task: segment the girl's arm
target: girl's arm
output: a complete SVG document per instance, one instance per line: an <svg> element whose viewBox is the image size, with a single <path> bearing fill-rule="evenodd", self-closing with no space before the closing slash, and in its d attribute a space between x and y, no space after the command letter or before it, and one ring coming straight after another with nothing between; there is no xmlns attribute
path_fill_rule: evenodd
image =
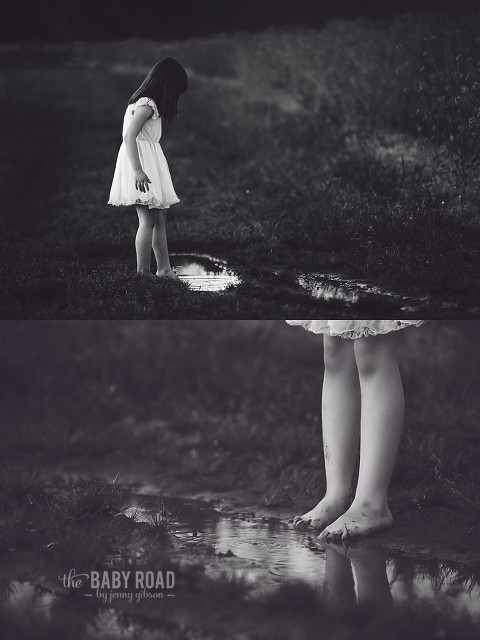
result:
<svg viewBox="0 0 480 640"><path fill-rule="evenodd" d="M143 192L150 190L148 185L151 181L144 172L141 165L138 150L136 139L145 123L153 114L153 108L147 105L144 105L137 108L131 120L127 130L124 136L124 141L128 157L134 172L135 178L135 184L136 188Z"/></svg>

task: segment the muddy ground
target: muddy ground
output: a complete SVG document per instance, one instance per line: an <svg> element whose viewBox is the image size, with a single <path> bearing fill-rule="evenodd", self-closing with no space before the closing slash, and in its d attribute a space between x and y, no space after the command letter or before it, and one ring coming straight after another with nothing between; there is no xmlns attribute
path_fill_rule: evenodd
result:
<svg viewBox="0 0 480 640"><path fill-rule="evenodd" d="M338 545L319 545L313 534L294 533L298 547L304 547L303 568L288 565L289 554L282 554L282 545L292 546L286 534L293 507L264 507L259 502L258 495L246 491L225 493L196 492L196 486L155 477L146 485L144 475L136 486L130 476L125 505L135 505L115 515L69 511L70 519L49 524L37 510L41 494L29 498L30 519L19 518L16 525L26 527L23 532L17 530L0 555L0 575L4 590L0 614L7 638L88 638L92 637L229 638L298 638L320 623L327 638L355 632L357 637L401 637L398 633L426 633L425 637L474 638L478 632L477 604L480 600L480 527L439 510L405 510L397 514L393 529L365 540ZM122 600L122 589L107 586L94 590L84 583L79 589L60 581L72 570L77 575L87 575L92 569L109 574L113 571L159 571L175 575L174 589L131 590L133 601ZM207 523L212 519L234 529L234 535L224 539L210 536ZM52 479L56 491L84 482L90 474L82 473L73 480L62 474ZM137 506L151 504L144 513L157 514L161 503L161 519L139 517ZM312 576L306 566L316 562L325 574ZM356 591L346 572L355 571ZM286 565L274 561L273 555L280 553ZM398 597L402 592L411 593L406 601ZM392 608L390 589L396 594ZM253 552L245 555L247 544ZM17 492L17 508L22 496ZM162 592L162 600L152 598Z"/></svg>

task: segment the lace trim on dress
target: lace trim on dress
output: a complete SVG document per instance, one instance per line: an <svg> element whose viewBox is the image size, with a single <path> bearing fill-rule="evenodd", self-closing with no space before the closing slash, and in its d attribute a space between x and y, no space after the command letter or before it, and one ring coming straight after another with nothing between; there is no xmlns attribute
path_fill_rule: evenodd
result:
<svg viewBox="0 0 480 640"><path fill-rule="evenodd" d="M142 97L138 99L138 100L134 105L134 113L138 107L141 106L149 106L153 109L153 113L151 117L152 120L159 118L159 113L156 104L153 99L146 97Z"/></svg>
<svg viewBox="0 0 480 640"><path fill-rule="evenodd" d="M138 198L127 202L123 201L117 201L109 200L108 204L115 206L121 207L136 205L142 205L147 206L151 209L154 208L163 209L167 209L172 205L181 201L177 200L170 202L163 202L155 198L151 198L147 200L143 200Z"/></svg>
<svg viewBox="0 0 480 640"><path fill-rule="evenodd" d="M333 331L331 327L326 325L320 326L314 326L316 321L308 320L286 320L287 323L294 326L300 326L306 330L316 334L327 334L336 337L340 337L348 339L355 339L363 337L369 337L379 335L413 326L417 327L427 322L426 320L416 320L408 321L398 320L384 321L385 325L379 324L376 328L369 325L361 325L357 326L353 329Z"/></svg>

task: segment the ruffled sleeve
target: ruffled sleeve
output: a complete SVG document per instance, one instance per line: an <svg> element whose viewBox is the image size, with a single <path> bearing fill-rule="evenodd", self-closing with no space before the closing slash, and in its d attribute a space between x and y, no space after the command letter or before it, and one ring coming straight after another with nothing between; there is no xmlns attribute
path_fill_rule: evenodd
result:
<svg viewBox="0 0 480 640"><path fill-rule="evenodd" d="M159 118L159 113L156 104L153 99L146 97L140 97L134 105L134 112L136 111L138 107L143 106L149 106L153 109L153 113L151 117L152 120Z"/></svg>

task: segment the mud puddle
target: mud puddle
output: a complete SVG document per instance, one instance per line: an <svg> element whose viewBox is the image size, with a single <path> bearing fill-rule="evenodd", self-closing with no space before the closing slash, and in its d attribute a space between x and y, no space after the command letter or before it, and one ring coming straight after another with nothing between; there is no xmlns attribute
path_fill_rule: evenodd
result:
<svg viewBox="0 0 480 640"><path fill-rule="evenodd" d="M251 597L273 591L282 583L302 580L322 591L327 590L331 598L346 604L354 602L384 606L386 602L414 604L420 601L456 612L467 611L480 619L480 572L456 563L446 563L433 559L416 559L396 550L367 541L348 545L320 545L312 534L298 532L282 520L223 514L204 502L192 500L165 498L160 501L173 514L175 535L190 544L209 545L215 550L216 558L223 557L232 574L241 575L253 585ZM147 521L159 504L159 497L137 496L134 508L139 519ZM213 575L219 570L217 562L213 562L210 571Z"/></svg>
<svg viewBox="0 0 480 640"><path fill-rule="evenodd" d="M192 290L213 292L218 291L222 291L231 286L235 286L240 283L240 279L236 273L228 267L226 261L208 255L198 254L175 253L170 256L171 264L180 279L187 283Z"/></svg>
<svg viewBox="0 0 480 640"><path fill-rule="evenodd" d="M314 298L325 301L337 301L349 306L354 306L371 302L377 303L383 300L390 305L395 306L402 312L414 312L420 309L427 301L426 299L416 299L405 297L359 280L346 279L336 274L312 273L300 275L297 280L298 284L310 293Z"/></svg>
<svg viewBox="0 0 480 640"><path fill-rule="evenodd" d="M462 622L464 613L480 623L480 575L474 568L452 563L410 557L386 546L378 546L372 540L343 546L320 545L312 535L295 531L287 522L272 518L258 518L251 514L234 514L218 511L210 503L200 500L135 494L126 515L134 518L141 528L161 509L167 509L174 531L173 544L157 539L154 545L161 549L166 544L175 563L179 584L185 584L185 576L202 571L216 583L209 583L207 591L196 593L193 601L181 588L163 599L148 602L122 599L104 600L91 591L77 592L76 588L62 588L56 573L49 570L47 557L35 568L27 553L14 560L12 553L0 558L0 606L4 622L17 632L23 624L23 632L11 637L156 638L201 637L182 633L197 633L198 627L207 624L220 590L229 589L226 577L241 580L250 587L245 597L253 606L274 597L280 586L288 584L302 594L301 581L317 592L324 611L349 610L357 605L368 605L371 616L381 619L390 608L393 613L397 606L413 611L425 605ZM113 563L111 569L131 569L140 567L153 574L164 560L132 565L126 555L123 564ZM247 604L232 594L231 599L222 601L237 616ZM346 620L340 616L337 621L339 632ZM263 613L265 622L272 613L266 608ZM79 576L88 569L76 567ZM34 634L41 629L44 635Z"/></svg>

